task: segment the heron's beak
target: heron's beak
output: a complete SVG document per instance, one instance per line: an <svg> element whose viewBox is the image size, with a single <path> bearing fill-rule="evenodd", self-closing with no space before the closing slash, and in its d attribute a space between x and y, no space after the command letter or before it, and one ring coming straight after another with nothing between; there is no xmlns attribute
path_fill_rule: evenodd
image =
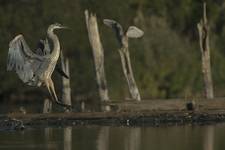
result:
<svg viewBox="0 0 225 150"><path fill-rule="evenodd" d="M62 26L59 28L64 29L70 29L70 28L66 26Z"/></svg>

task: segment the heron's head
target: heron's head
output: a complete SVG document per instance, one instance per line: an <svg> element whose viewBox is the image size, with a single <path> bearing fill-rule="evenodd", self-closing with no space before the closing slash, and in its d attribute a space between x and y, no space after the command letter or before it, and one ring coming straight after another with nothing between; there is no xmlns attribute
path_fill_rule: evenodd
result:
<svg viewBox="0 0 225 150"><path fill-rule="evenodd" d="M56 29L67 29L69 28L58 23L54 23L56 24L51 24L48 29L48 31L52 31Z"/></svg>

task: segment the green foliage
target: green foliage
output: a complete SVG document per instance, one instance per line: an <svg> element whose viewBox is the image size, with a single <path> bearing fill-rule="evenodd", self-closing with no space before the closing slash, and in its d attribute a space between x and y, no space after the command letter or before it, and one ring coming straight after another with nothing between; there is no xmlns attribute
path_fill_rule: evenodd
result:
<svg viewBox="0 0 225 150"><path fill-rule="evenodd" d="M202 1L188 0L127 0L125 1L117 0L112 1L106 0L18 0L10 0L6 1L0 1L0 47L1 51L0 56L0 77L2 80L0 86L0 95L11 92L15 90L19 93L30 89L30 87L23 85L16 76L16 75L10 72L6 72L6 66L8 47L8 43L17 34L22 33L32 49L34 49L38 40L46 36L46 29L49 24L57 22L67 25L73 30L58 32L63 51L70 60L72 89L74 97L82 95L91 95L96 96L97 89L93 64L92 53L88 40L84 15L84 10L88 9L97 14L102 43L105 50L105 58L106 76L108 80L109 92L112 99L120 99L129 96L125 79L122 72L119 54L118 53L118 44L112 31L102 23L102 19L107 18L114 19L121 23L126 30L130 25L135 25L144 30L145 34L142 39L130 39L130 52L134 75L143 98L169 98L176 97L197 96L202 95L203 87L201 69L201 61L196 24L202 16ZM225 20L225 2L220 0L212 1L209 0L207 7L211 32L210 33L210 44L212 52L212 58L213 76L215 91L218 96L224 96L225 70L225 56L224 47L225 30L224 26ZM60 77L55 75L57 92L60 92Z"/></svg>

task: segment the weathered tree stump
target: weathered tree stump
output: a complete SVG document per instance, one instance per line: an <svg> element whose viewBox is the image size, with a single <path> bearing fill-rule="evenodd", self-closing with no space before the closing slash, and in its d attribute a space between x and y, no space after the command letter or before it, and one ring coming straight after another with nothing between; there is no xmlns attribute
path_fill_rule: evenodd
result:
<svg viewBox="0 0 225 150"><path fill-rule="evenodd" d="M91 14L86 10L85 12L86 22L88 33L90 44L92 48L93 52L95 66L96 76L97 83L100 97L101 101L109 101L108 90L107 85L104 68L104 51L101 42L98 27L96 15Z"/></svg>
<svg viewBox="0 0 225 150"><path fill-rule="evenodd" d="M136 100L139 101L141 100L140 94L136 83L134 78L133 71L131 65L129 50L128 45L128 38L138 38L143 36L144 32L136 27L134 26L130 26L126 32L124 33L122 26L117 22L113 20L108 19L104 19L104 24L105 24L110 27L115 31L117 39L118 39L120 45L119 52L121 59L122 67L124 75L126 79L131 97L131 98Z"/></svg>
<svg viewBox="0 0 225 150"><path fill-rule="evenodd" d="M47 98L44 100L43 114L44 113L48 113L52 112L52 101Z"/></svg>
<svg viewBox="0 0 225 150"><path fill-rule="evenodd" d="M70 80L69 62L69 60L68 59L64 59L64 57L62 51L61 52L61 56L60 54L61 60L61 64L63 72L69 77L68 79L63 76L62 77L62 99L63 103L68 105L72 105L71 100L71 95ZM71 111L67 109L65 111L67 112Z"/></svg>
<svg viewBox="0 0 225 150"><path fill-rule="evenodd" d="M210 56L209 38L209 27L206 14L206 4L204 1L203 8L203 17L199 23L197 25L198 30L199 34L200 48L202 56L202 69L204 81L205 89L205 94L206 98L210 99L214 98L213 85L212 77L211 73Z"/></svg>

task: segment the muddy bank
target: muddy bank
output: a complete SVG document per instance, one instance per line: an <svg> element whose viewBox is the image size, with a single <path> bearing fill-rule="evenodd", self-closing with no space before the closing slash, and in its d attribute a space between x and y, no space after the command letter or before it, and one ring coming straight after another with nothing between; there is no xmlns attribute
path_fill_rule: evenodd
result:
<svg viewBox="0 0 225 150"><path fill-rule="evenodd" d="M137 113L125 112L120 113L114 112L115 113L109 112L105 113L101 112L89 113L69 113L39 114L26 114L28 115L20 114L12 114L2 117L1 116L0 125L1 130L12 130L23 129L27 127L31 127L42 126L46 127L49 126L64 126L85 125L120 126L156 126L154 127L161 126L179 125L190 124L197 124L201 125L208 124L225 122L225 111L218 111L196 112L185 111L181 112L150 112L152 113L146 112L141 112Z"/></svg>
<svg viewBox="0 0 225 150"><path fill-rule="evenodd" d="M185 100L157 100L137 102L133 101L106 103L102 104L103 110L105 107L111 111L105 112L82 112L60 113L51 113L47 114L33 113L29 113L25 114L21 113L13 113L2 115L0 117L0 130L15 129L22 129L27 127L42 126L63 126L86 125L95 125L118 126L162 126L192 124L197 124L201 125L208 124L225 122L225 99L217 99L213 100L193 100L189 101Z"/></svg>

